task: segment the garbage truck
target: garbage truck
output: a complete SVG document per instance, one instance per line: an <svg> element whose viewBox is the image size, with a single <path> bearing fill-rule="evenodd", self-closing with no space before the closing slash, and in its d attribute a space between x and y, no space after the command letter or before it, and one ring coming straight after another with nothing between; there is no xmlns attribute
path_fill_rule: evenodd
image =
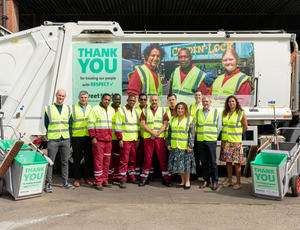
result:
<svg viewBox="0 0 300 230"><path fill-rule="evenodd" d="M299 55L296 35L282 30L275 31L123 31L117 22L105 21L80 21L76 23L61 23L45 22L42 26L11 34L6 34L0 38L0 93L2 100L3 123L11 126L20 131L33 136L46 135L43 121L45 105L55 102L55 94L58 89L65 89L67 94L65 104L77 103L79 91L86 90L89 94L89 102L93 105L98 104L103 93L120 93L124 104L131 84L130 73L145 62L144 50L152 44L160 46L162 50L158 71L162 83L161 104L166 106L166 97L172 90L172 75L179 64L178 57L181 49L188 49L192 57L191 62L202 71L207 89L207 94L211 95L214 106L222 110L226 95L213 95L211 88L217 78L225 72L222 63L222 55L226 49L234 49L238 57L238 68L247 78L251 87L251 93L244 95L238 95L247 116L249 128L246 138L243 142L244 146L257 145L259 136L263 134L272 134L271 123L274 119L289 124L298 119L299 103ZM194 103L193 94L189 95L178 95L178 101L184 101L188 104ZM8 139L13 135L9 128L4 133ZM298 138L299 134L292 133L289 137Z"/></svg>

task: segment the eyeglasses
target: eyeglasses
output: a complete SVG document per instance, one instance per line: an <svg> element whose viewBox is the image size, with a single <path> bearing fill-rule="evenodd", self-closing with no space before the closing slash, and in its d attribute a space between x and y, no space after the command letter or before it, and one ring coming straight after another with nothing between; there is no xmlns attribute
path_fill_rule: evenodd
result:
<svg viewBox="0 0 300 230"><path fill-rule="evenodd" d="M147 99L146 99L145 99L142 98L138 100L142 101L147 101Z"/></svg>

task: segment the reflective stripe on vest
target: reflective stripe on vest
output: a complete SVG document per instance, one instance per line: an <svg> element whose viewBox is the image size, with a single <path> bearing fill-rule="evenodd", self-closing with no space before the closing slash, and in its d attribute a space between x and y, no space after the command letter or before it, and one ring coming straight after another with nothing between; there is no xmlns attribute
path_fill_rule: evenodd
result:
<svg viewBox="0 0 300 230"><path fill-rule="evenodd" d="M188 148L188 133L190 124L192 121L193 120L191 116L185 117L182 119L180 123L178 123L178 117L176 116L177 117L173 117L170 123L171 131L171 147L173 148L177 148L185 150Z"/></svg>
<svg viewBox="0 0 300 230"><path fill-rule="evenodd" d="M146 120L146 124L148 128L154 131L159 131L163 125L163 118L165 111L162 107L158 107L157 112L156 110L155 115L154 117L150 107L149 107L145 109L144 108L144 113ZM150 138L151 136L152 135L144 130L144 138ZM164 132L163 132L158 136L164 138Z"/></svg>
<svg viewBox="0 0 300 230"><path fill-rule="evenodd" d="M87 127L88 118L92 108L90 105L87 105L84 114L80 105L78 104L73 104L72 107L72 119L73 117L72 126L72 137L78 137L89 136L88 130Z"/></svg>
<svg viewBox="0 0 300 230"><path fill-rule="evenodd" d="M223 86L222 86L224 78L225 78L225 74L223 74L217 77L213 84L212 95L224 95L222 96L236 95L241 85L247 81L249 81L249 82L251 86L251 77L246 75L243 73L239 72L232 77L227 80Z"/></svg>
<svg viewBox="0 0 300 230"><path fill-rule="evenodd" d="M238 114L236 111L229 117L229 113L224 117L223 118L222 138L222 140L227 140L227 141L235 143L236 142L242 142L242 125L241 121L244 113L245 112L240 110Z"/></svg>
<svg viewBox="0 0 300 230"><path fill-rule="evenodd" d="M142 66L137 66L135 67L138 73L143 86L142 93L144 93L148 95L162 95L163 91L162 90L162 86L160 74L157 71L158 82L159 84L157 90L155 83L154 78L150 69L145 65L140 65Z"/></svg>
<svg viewBox="0 0 300 230"><path fill-rule="evenodd" d="M197 141L217 141L218 131L217 125L218 126L217 122L218 118L218 113L217 109L210 109L205 119L203 109L199 109L196 113L196 119L197 137Z"/></svg>
<svg viewBox="0 0 300 230"><path fill-rule="evenodd" d="M180 71L180 67L177 67L174 72L173 72L171 77L172 85L172 93L180 95L190 95L192 96L198 89L205 78L205 73L195 66L189 71L189 72L186 76L183 82L181 83Z"/></svg>
<svg viewBox="0 0 300 230"><path fill-rule="evenodd" d="M116 126L115 128L116 118L116 114L115 109L111 106L109 107L111 107L113 111L112 122L112 140L117 140L117 137L115 133Z"/></svg>
<svg viewBox="0 0 300 230"><path fill-rule="evenodd" d="M69 129L69 121L71 114L70 107L66 105L62 105L62 109L60 114L57 108L54 104L45 107L46 114L48 115L49 123L47 133L47 138L51 140L56 139L60 139L62 136L65 140L66 139L70 138Z"/></svg>
<svg viewBox="0 0 300 230"><path fill-rule="evenodd" d="M134 108L132 111L128 110L127 109L124 105L117 113L116 116L116 131L122 132L122 140L125 141L137 141L138 137L139 125L139 119L137 111Z"/></svg>
<svg viewBox="0 0 300 230"><path fill-rule="evenodd" d="M99 105L98 105L93 108L89 117L88 125L88 129L111 129L112 131L112 118L114 114L114 110L109 106L107 107L107 111L102 107Z"/></svg>

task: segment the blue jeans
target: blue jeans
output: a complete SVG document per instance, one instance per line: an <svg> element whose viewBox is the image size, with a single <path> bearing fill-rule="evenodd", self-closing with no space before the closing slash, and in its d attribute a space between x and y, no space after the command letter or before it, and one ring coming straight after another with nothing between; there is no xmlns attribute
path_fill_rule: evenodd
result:
<svg viewBox="0 0 300 230"><path fill-rule="evenodd" d="M203 178L209 185L210 181L210 176L212 179L212 183L218 183L218 170L216 162L216 141L198 141L198 146L197 144L198 150L199 155L200 153L200 159L202 164L203 174Z"/></svg>

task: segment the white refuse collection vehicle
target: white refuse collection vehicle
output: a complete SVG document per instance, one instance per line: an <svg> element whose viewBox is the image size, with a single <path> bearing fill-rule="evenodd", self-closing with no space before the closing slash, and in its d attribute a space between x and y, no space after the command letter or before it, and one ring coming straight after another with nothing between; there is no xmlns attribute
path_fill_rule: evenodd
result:
<svg viewBox="0 0 300 230"><path fill-rule="evenodd" d="M160 31L136 31L124 32L117 22L103 22L83 22L59 24L48 22L41 26L9 35L0 37L0 94L2 98L2 110L4 114L4 123L12 126L21 131L31 135L45 135L46 131L43 124L44 106L53 103L55 99L55 92L63 87L67 91L66 104L76 103L79 90L85 90L89 92L91 104L97 104L100 100L102 93L119 93L124 95L123 103L126 97L126 90L130 88L128 73L134 70L135 66L144 64L144 50L151 44L159 45L164 51L159 69L163 87L162 99L164 104L169 90L170 79L173 71L178 65L178 53L180 49L185 48L189 49L192 56L192 63L206 73L205 80L208 92L216 77L223 73L222 58L222 53L229 48L235 49L239 57L239 70L248 76L252 86L251 93L242 99L244 108L249 122L249 131L245 145L256 145L260 133L273 133L269 126L274 118L274 110L268 105L275 102L276 112L276 120L290 122L294 115L298 116L299 104L299 57L295 34L287 33L283 31L202 31L196 32ZM213 95L214 105L222 109L222 103L226 97L221 95ZM5 138L10 138L13 134L10 130L5 128ZM291 54L294 50L295 58L291 60Z"/></svg>

